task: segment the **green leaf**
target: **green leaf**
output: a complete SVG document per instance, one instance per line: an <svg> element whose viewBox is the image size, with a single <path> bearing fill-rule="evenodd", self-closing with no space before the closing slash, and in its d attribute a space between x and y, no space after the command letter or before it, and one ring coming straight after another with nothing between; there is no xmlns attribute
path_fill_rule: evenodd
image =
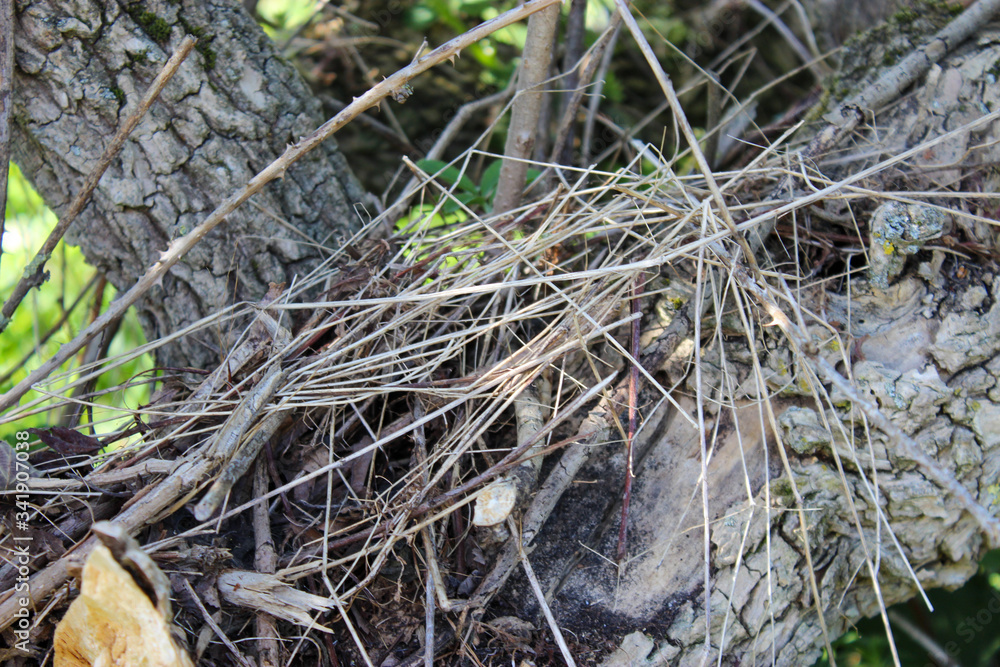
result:
<svg viewBox="0 0 1000 667"><path fill-rule="evenodd" d="M462 205L470 208L474 207L476 200L480 199L478 193L474 192L456 192L453 197L449 197L444 203L442 207L442 211L445 215L456 213L463 210Z"/></svg>
<svg viewBox="0 0 1000 667"><path fill-rule="evenodd" d="M502 160L494 160L484 171L481 180L480 191L486 200L492 201L497 185L502 164Z"/></svg>
<svg viewBox="0 0 1000 667"><path fill-rule="evenodd" d="M471 179L466 176L456 167L439 160L432 160L424 159L416 163L419 168L437 178L448 185L452 185L458 182L458 190L466 192L475 192L477 189Z"/></svg>

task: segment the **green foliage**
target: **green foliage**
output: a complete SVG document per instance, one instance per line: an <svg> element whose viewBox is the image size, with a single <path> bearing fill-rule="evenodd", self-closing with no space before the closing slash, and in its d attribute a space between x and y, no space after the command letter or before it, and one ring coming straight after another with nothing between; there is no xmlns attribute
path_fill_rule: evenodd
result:
<svg viewBox="0 0 1000 667"><path fill-rule="evenodd" d="M451 196L444 203L441 210L446 216L462 210L463 206L472 210L491 212L499 177L502 160L493 160L483 172L479 185L475 183L457 167L438 160L424 160L417 161L417 166L434 177L448 187L455 186ZM531 184L542 173L536 169L528 169L528 183Z"/></svg>
<svg viewBox="0 0 1000 667"><path fill-rule="evenodd" d="M61 345L72 339L90 321L94 294L88 294L58 330L43 340L90 281L95 272L87 266L79 249L60 242L45 267L50 276L47 282L27 295L0 338L0 357L3 361L0 375L4 375L27 357L27 361L0 385L0 391L6 391L55 353ZM11 164L8 182L8 195L0 277L3 300L7 297L56 222L56 217L45 205L15 165ZM124 411L148 401L150 387L145 385L112 391L97 398L93 414L94 422L110 418L126 421L130 417ZM98 391L126 384L153 367L153 358L146 354L105 373L94 388ZM146 343L134 312L129 311L110 347L109 356L122 354ZM57 413L45 412L18 420L17 430L56 425ZM114 296L114 290L109 285L104 291L100 308L104 309ZM40 397L39 392L31 391L21 400L23 404ZM77 378L73 376L45 389L52 391ZM98 433L105 433L115 429L111 423L98 426Z"/></svg>
<svg viewBox="0 0 1000 667"><path fill-rule="evenodd" d="M315 12L318 4L318 0L260 0L256 6L257 13L265 20L264 30L273 37L277 31L294 29L306 22Z"/></svg>
<svg viewBox="0 0 1000 667"><path fill-rule="evenodd" d="M442 23L452 29L456 35L465 32L481 21L484 14L489 10L494 9L495 5L479 1L467 2L460 0L423 0L408 15L413 27L429 27L430 23ZM471 45L466 51L486 70L496 73L511 71L508 63L504 63L497 58L495 50L491 45L491 40L487 39ZM466 17L474 17L475 21L468 21ZM499 39L498 32L492 39Z"/></svg>

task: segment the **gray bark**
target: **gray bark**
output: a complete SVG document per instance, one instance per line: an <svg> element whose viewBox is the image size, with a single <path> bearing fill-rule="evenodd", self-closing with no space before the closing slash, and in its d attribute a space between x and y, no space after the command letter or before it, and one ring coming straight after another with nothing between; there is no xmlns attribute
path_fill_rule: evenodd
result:
<svg viewBox="0 0 1000 667"><path fill-rule="evenodd" d="M174 238L193 228L222 200L281 153L287 146L322 123L321 107L293 67L276 54L273 44L237 1L147 0L137 3L82 0L19 2L16 8L13 156L57 215L70 201L108 140L185 34L199 37L197 51L182 66L101 181L91 203L69 231L66 240L81 247L87 259L119 290L128 289ZM254 198L198 246L136 308L149 339L172 333L234 301L261 298L270 282L288 281L315 266L322 254L317 244L335 245L360 227L361 217L356 208L365 195L333 141L289 168L285 178ZM160 364L204 367L218 362L226 341L188 338L160 350Z"/></svg>

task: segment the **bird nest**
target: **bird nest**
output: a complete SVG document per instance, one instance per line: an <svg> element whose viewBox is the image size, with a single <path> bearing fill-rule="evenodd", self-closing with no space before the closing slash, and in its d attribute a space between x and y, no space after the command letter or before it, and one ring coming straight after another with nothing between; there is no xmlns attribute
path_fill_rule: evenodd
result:
<svg viewBox="0 0 1000 667"><path fill-rule="evenodd" d="M209 373L166 372L150 403L92 425L100 436L53 428L34 433L59 456L33 462L43 473L26 482L39 509L12 534L33 540L31 597L37 610L64 606L82 560L104 543L154 604L173 596L193 654L223 663L241 660L239 641L282 637L296 661L349 653L373 665L455 656L544 656L555 651L595 659L615 646L561 635L527 555L560 498L594 451L618 451L624 507L608 558L638 558L627 537L631 449L661 407L683 413L692 435L685 494L704 489L705 517L671 532L670 540L692 527L705 532L704 608L712 609L712 551L739 571L744 547L770 533L708 513L709 466L721 421L710 414L752 406L787 486L784 505L768 496L770 484L746 472L747 500L810 525L780 433L803 459L826 452L844 477L840 454L876 471L903 459L940 487L994 541L995 520L884 411L892 406L846 379L871 331L854 339L851 299L910 304L915 298L886 244L917 254L947 231L943 216L956 214L926 194L891 195L895 203L871 216L898 237L861 235L854 212L870 213L885 196L874 190L875 178L942 143L936 138L833 181L801 163L790 169L769 150L737 172L687 175L688 153L667 161L649 147L632 164L613 172L562 167L544 175L549 192L505 216L486 216L468 208L456 194L456 180L419 172L418 203L390 235L378 219L291 285L274 285L263 301L236 305L142 348L49 378L38 387L46 396L9 414L5 421L97 398L72 391L136 357L189 336L223 340L225 359ZM550 625L551 635L537 634L493 599L518 566ZM808 605L826 604L809 555L824 533L794 527L807 565ZM953 373L966 368L939 345L922 357ZM885 435L864 458L844 433ZM760 252L761 227L779 221L770 254ZM814 413L764 412L788 397ZM22 572L16 562L0 569L4 589L12 588ZM788 201L767 197L791 182L804 194ZM725 647L718 625L708 613L707 638ZM452 165L463 171L478 154L469 150ZM918 391L944 383L920 374ZM8 597L0 614L13 617L17 597ZM36 621L32 641L44 640L49 630ZM729 372L727 355L753 372ZM810 225L810 215L833 225L835 232ZM864 268L871 246L884 261ZM964 220L982 223L981 211L966 210ZM95 520L113 521L86 538ZM779 350L769 326L776 325L784 347ZM141 551L126 534L140 534Z"/></svg>

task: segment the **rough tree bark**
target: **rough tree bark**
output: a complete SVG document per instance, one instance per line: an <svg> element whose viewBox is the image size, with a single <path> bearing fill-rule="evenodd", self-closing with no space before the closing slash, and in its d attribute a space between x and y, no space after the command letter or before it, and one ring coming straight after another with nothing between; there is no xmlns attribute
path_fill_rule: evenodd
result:
<svg viewBox="0 0 1000 667"><path fill-rule="evenodd" d="M882 433L866 425L849 398L828 385L831 403L818 409L804 366L775 328L757 334L752 352L737 321L720 349L706 327L702 365L707 438L713 446L709 472L711 539L711 645L707 648L699 446L694 375L688 375L676 397L681 410L667 405L643 416L645 425L637 450L631 512L629 559L620 570L613 562L625 464L622 444L613 444L594 454L535 541L532 562L557 620L585 645L616 645L605 665L777 664L810 665L823 647L793 484L803 499L812 564L828 634L833 640L859 619L880 614L873 577L887 606L918 596L918 588L958 588L974 574L986 547L977 524L948 493L927 479ZM824 357L853 379L858 390L954 476L995 516L1000 510L1000 286L997 228L983 219L997 217L994 199L942 197L930 201L954 212L948 236L967 243L965 251L927 250L909 260L901 278L883 289L859 274L846 283L828 282L796 294L802 306L854 340L846 351L831 343L830 330L805 316ZM1000 95L995 84L1000 30L994 24L934 68L891 110L874 110L879 132L857 134L859 161L823 169L833 180L947 134L1000 109ZM874 191L996 193L1000 124L997 120L957 133L861 185ZM871 79L878 64L907 49L898 39L879 32L849 55L840 80L845 98L859 75ZM539 618L536 597L523 576L512 579L504 596L512 609L527 608ZM663 368L665 387L689 373L690 348ZM760 357L774 419L763 408L751 358ZM662 400L658 392L647 389L637 402L648 409ZM875 204L860 202L862 229ZM791 476L782 466L778 446L788 454ZM669 311L669 297L658 308Z"/></svg>
<svg viewBox="0 0 1000 667"><path fill-rule="evenodd" d="M149 0L104 3L88 0L17 2L16 12L13 156L57 215L68 204L112 135L185 33L199 38L198 50L181 67L102 180L92 202L68 232L67 241L80 245L87 259L119 289L129 288L175 237L191 229L221 201L294 142L324 121L319 104L293 67L277 55L271 41L238 2ZM335 245L360 227L364 194L334 142L329 142L289 169L283 181L269 187L200 244L137 307L146 335L152 339L178 330L236 300L261 298L270 282L284 282L311 269L322 256L319 243ZM204 367L218 361L224 340L186 339L163 349L159 361L163 365Z"/></svg>

